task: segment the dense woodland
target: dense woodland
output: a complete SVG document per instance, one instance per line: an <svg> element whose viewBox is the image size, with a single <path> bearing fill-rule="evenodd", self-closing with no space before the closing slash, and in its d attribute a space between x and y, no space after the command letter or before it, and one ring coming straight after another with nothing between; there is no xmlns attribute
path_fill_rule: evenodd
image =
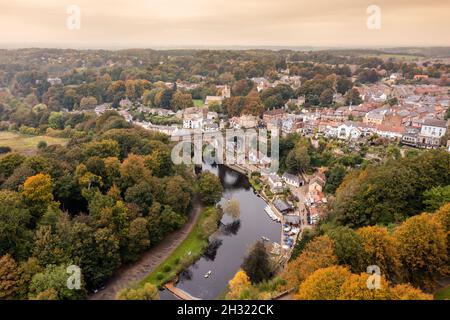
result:
<svg viewBox="0 0 450 320"><path fill-rule="evenodd" d="M216 177L205 173L196 178L189 168L172 165L168 137L134 128L114 111L95 119L87 119L79 124L87 127L84 138L72 139L65 147L40 145L36 155L26 156L10 152L0 159L1 184L0 231L0 255L2 260L0 292L3 298L33 298L42 299L55 296L60 299L84 298L88 291L65 290L66 266L74 264L82 267L86 290L98 288L121 264L135 261L141 252L162 240L165 235L183 225L196 197L208 204L214 204L220 197L221 186Z"/></svg>

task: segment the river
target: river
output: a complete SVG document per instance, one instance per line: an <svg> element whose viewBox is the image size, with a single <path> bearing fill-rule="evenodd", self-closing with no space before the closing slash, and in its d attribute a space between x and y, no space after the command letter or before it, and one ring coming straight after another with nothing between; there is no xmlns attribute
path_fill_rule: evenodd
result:
<svg viewBox="0 0 450 320"><path fill-rule="evenodd" d="M180 274L180 279L176 286L194 296L203 299L215 299L225 292L229 281L239 269L245 255L251 245L264 236L275 242L280 242L281 225L271 220L264 211L266 205L265 201L256 195L246 176L221 165L215 166L204 164L202 169L212 172L220 178L224 191L221 203L231 199L238 200L240 205L240 220L234 220L230 217L225 215L222 219L219 230L210 237L209 247L200 259ZM175 299L170 292L164 290L159 293L162 300ZM205 279L205 274L211 271L211 276Z"/></svg>

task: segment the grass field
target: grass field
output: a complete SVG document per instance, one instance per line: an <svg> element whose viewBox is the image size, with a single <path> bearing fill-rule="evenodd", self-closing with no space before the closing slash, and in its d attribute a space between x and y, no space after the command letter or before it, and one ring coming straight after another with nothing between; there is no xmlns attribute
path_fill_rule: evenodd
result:
<svg viewBox="0 0 450 320"><path fill-rule="evenodd" d="M437 300L450 300L450 286L447 287L439 291L434 295L434 299Z"/></svg>
<svg viewBox="0 0 450 320"><path fill-rule="evenodd" d="M159 287L173 279L177 274L197 260L204 251L208 244L207 237L202 233L205 231L201 228L206 222L206 220L211 219L218 220L215 216L217 212L215 208L208 207L203 210L195 225L190 233L187 237L172 253L172 254L141 282L142 286L145 282L149 282Z"/></svg>
<svg viewBox="0 0 450 320"><path fill-rule="evenodd" d="M372 54L364 55L362 56L369 57L374 57L379 58L385 60L391 59L410 62L424 58L420 56L411 55L393 54L383 53L381 54Z"/></svg>
<svg viewBox="0 0 450 320"><path fill-rule="evenodd" d="M52 145L59 144L63 145L67 143L68 139L57 138L46 136L32 136L24 135L16 133L8 132L0 132L0 146L8 146L15 152L30 154L35 152L40 141L45 141L48 145Z"/></svg>
<svg viewBox="0 0 450 320"><path fill-rule="evenodd" d="M193 99L194 105L196 107L200 107L204 106L204 101L200 99Z"/></svg>

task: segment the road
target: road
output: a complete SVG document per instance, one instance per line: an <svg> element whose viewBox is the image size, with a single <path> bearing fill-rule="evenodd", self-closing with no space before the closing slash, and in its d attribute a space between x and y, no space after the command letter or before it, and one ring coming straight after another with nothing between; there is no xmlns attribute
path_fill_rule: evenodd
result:
<svg viewBox="0 0 450 320"><path fill-rule="evenodd" d="M89 297L90 300L114 300L118 292L122 289L127 287L133 283L139 282L143 279L165 260L186 238L190 233L202 210L201 204L197 201L196 201L187 223L180 229L175 231L167 236L158 244L147 251L141 256L140 260L132 264L120 267L108 281L104 289L94 294Z"/></svg>

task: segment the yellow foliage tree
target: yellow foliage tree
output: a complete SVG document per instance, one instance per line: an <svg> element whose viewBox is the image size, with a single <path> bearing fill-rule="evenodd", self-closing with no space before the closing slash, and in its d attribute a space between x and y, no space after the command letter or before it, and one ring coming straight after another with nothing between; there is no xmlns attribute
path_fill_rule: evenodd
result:
<svg viewBox="0 0 450 320"><path fill-rule="evenodd" d="M340 266L331 266L331 267L319 269L312 274L300 285L298 294L293 297L298 300L336 300L340 298L342 285L351 277L351 273L347 268Z"/></svg>
<svg viewBox="0 0 450 320"><path fill-rule="evenodd" d="M352 274L343 284L341 288L341 293L338 299L347 300L386 300L390 299L389 282L382 276L380 276L379 288L369 289L368 284L368 280L370 275L366 273L361 273L360 275Z"/></svg>
<svg viewBox="0 0 450 320"><path fill-rule="evenodd" d="M302 253L294 260L289 263L282 277L286 280L288 289L296 288L310 275L318 269L325 268L337 264L337 258L334 254L333 241L327 236L320 236L308 243Z"/></svg>
<svg viewBox="0 0 450 320"><path fill-rule="evenodd" d="M22 194L26 200L36 204L48 204L53 201L52 186L52 180L50 175L44 174L39 174L30 177L24 182Z"/></svg>
<svg viewBox="0 0 450 320"><path fill-rule="evenodd" d="M244 270L239 270L235 275L229 282L229 291L227 295L228 300L229 299L234 300L238 299L242 292L244 290L250 287L251 285L250 279L247 275Z"/></svg>
<svg viewBox="0 0 450 320"><path fill-rule="evenodd" d="M419 289L415 288L408 284L400 284L390 289L391 295L391 299L396 300L433 300L433 296L429 294L427 294L423 292Z"/></svg>
<svg viewBox="0 0 450 320"><path fill-rule="evenodd" d="M436 278L443 275L447 269L447 236L442 226L431 218L430 214L422 214L408 219L395 231L394 236L397 242L397 246L401 261L408 281L417 286L429 289L433 287Z"/></svg>
<svg viewBox="0 0 450 320"><path fill-rule="evenodd" d="M441 225L446 233L447 241L447 258L449 258L450 256L450 203L448 203L444 205L434 213L432 218L434 222L435 222ZM450 263L447 263L448 266Z"/></svg>
<svg viewBox="0 0 450 320"><path fill-rule="evenodd" d="M146 283L143 288L131 289L124 289L119 292L116 297L119 300L158 300L160 299L159 295L158 290L155 286L149 283Z"/></svg>
<svg viewBox="0 0 450 320"><path fill-rule="evenodd" d="M399 256L397 251L394 237L390 235L386 228L377 226L362 227L356 231L361 238L363 242L365 264L368 266L371 265L375 265L379 266L383 275L387 275L388 278L393 279L398 275L400 266Z"/></svg>

